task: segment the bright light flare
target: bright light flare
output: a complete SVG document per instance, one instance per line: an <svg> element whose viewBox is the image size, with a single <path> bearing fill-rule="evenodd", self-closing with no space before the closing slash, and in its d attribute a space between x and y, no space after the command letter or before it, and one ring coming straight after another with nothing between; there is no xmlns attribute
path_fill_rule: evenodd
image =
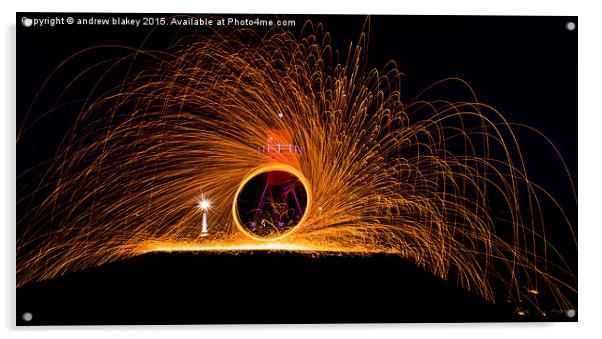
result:
<svg viewBox="0 0 602 339"><path fill-rule="evenodd" d="M203 210L208 210L211 206L211 204L209 200L205 198L203 198L199 201L198 206L199 208Z"/></svg>

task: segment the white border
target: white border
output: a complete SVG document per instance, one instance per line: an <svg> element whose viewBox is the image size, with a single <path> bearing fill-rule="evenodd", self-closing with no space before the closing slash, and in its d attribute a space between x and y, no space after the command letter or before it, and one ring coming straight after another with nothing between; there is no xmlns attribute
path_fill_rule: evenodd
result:
<svg viewBox="0 0 602 339"><path fill-rule="evenodd" d="M131 1L117 0L87 1L63 0L43 1L22 0L14 1L1 1L2 43L0 50L2 73L0 104L3 108L1 119L2 161L0 168L2 183L0 214L3 218L0 246L2 269L0 273L1 300L0 315L2 338L42 336L46 338L104 338L108 336L129 336L141 334L146 338L163 338L172 332L181 338L222 337L278 338L337 337L352 338L381 337L399 337L506 338L521 337L542 338L546 337L559 338L592 337L601 333L600 291L601 283L600 243L602 222L599 214L602 189L599 178L602 166L600 145L601 127L600 83L602 79L600 70L601 54L600 10L595 7L596 1L552 1L530 2L523 0L488 1L446 0L435 1L417 0L410 2L387 0L348 1L302 0L293 2L280 0L230 1L173 0L169 1ZM579 323L543 324L423 324L264 326L236 326L66 327L15 329L14 291L15 281L14 243L15 207L15 69L15 15L16 11L93 12L238 13L328 13L351 14L524 15L578 15L579 53L579 225Z"/></svg>

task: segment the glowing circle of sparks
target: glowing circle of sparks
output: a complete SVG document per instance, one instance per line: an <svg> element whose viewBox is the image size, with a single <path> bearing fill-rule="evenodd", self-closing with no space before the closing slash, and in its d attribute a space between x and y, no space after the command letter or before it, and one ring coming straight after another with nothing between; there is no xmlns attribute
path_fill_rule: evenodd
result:
<svg viewBox="0 0 602 339"><path fill-rule="evenodd" d="M233 222L239 231L251 239L263 241L274 241L282 239L288 236L297 230L302 227L308 216L311 209L311 192L309 182L299 170L289 165L283 164L269 164L258 168L249 173L240 183L233 200L232 207L232 216ZM303 214L297 225L282 233L276 236L268 237L261 237L254 234L245 229L241 220L238 210L237 202L239 195L246 184L256 176L271 171L281 171L286 172L296 177L303 186L307 196L307 205Z"/></svg>

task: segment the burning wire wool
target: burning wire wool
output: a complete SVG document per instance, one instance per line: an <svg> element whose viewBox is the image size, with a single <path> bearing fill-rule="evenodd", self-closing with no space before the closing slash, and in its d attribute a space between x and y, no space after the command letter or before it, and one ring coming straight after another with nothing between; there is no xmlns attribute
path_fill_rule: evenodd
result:
<svg viewBox="0 0 602 339"><path fill-rule="evenodd" d="M79 114L55 159L33 193L44 197L18 221L17 262L17 286L59 276L65 273L153 251L214 251L279 250L309 253L386 253L398 255L487 299L529 305L544 313L539 303L545 294L554 309L564 310L573 308L565 293L576 293L576 277L546 238L546 225L540 206L542 200L556 201L546 191L529 180L514 128L500 112L469 95L467 101L426 99L434 87L453 82L473 93L471 88L459 79L445 79L408 103L401 100L402 75L392 61L380 70L366 68L367 48L366 33L343 54L333 49L321 25L306 24L310 32L296 38L291 32L275 30L261 37L247 29L233 29L175 44L165 51L133 50L131 55L116 62L142 63L146 66L125 76L122 85L106 93L93 93ZM308 197L299 224L279 236L262 239L245 230L234 207L238 192L251 173L267 166L300 176ZM501 221L491 213L493 199L499 202L494 208L504 210L507 220ZM553 221L571 231L569 218ZM268 137L285 140L278 148ZM562 274L549 274L549 267ZM21 128L16 142L27 129Z"/></svg>

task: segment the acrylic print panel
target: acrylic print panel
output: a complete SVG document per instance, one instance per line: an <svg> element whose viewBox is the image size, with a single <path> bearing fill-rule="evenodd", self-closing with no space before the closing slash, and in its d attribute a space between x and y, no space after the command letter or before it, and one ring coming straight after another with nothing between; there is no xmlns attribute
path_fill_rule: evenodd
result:
<svg viewBox="0 0 602 339"><path fill-rule="evenodd" d="M17 13L17 325L393 322L577 321L577 17L491 17L437 16L126 14L113 13Z"/></svg>

